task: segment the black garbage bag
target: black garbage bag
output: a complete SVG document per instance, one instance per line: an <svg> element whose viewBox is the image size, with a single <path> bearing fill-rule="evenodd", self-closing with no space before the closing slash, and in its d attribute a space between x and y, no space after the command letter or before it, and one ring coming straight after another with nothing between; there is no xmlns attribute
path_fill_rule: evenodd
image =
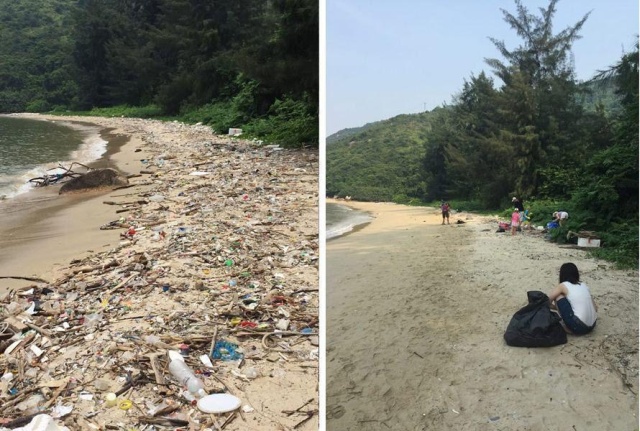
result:
<svg viewBox="0 0 640 431"><path fill-rule="evenodd" d="M504 337L507 344L511 346L524 347L548 347L567 343L567 335L560 323L561 319L559 315L551 311L548 296L544 293L540 291L527 291L528 305L517 311L512 318L505 332Z"/></svg>

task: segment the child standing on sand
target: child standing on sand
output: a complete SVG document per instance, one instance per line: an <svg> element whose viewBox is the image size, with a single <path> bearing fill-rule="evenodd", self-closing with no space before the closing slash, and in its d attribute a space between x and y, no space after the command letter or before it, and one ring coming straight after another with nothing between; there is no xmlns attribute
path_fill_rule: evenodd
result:
<svg viewBox="0 0 640 431"><path fill-rule="evenodd" d="M449 217L450 207L448 202L443 201L441 205L442 219L442 225L446 224L445 223L445 217L446 219L447 224L449 224Z"/></svg>
<svg viewBox="0 0 640 431"><path fill-rule="evenodd" d="M511 220L511 234L513 237L516 233L516 231L520 224L520 213L518 208L515 208L514 212L512 213Z"/></svg>

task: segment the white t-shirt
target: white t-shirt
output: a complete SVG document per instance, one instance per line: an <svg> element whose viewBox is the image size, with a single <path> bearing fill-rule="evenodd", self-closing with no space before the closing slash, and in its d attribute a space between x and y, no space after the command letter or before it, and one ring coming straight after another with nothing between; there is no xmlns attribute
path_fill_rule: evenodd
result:
<svg viewBox="0 0 640 431"><path fill-rule="evenodd" d="M586 284L582 283L578 284L573 284L567 281L563 282L568 292L567 298L573 309L575 316L579 318L585 325L592 326L595 322L597 317L590 293L589 289Z"/></svg>
<svg viewBox="0 0 640 431"><path fill-rule="evenodd" d="M561 211L557 213L558 218L562 220L568 219L568 213L563 211Z"/></svg>

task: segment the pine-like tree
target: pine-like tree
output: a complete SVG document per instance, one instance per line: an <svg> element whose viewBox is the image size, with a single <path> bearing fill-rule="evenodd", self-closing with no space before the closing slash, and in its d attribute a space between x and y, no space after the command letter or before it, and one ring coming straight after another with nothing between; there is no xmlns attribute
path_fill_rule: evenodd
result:
<svg viewBox="0 0 640 431"><path fill-rule="evenodd" d="M575 126L578 122L582 113L576 98L577 91L571 54L571 44L580 38L578 33L588 18L589 12L575 24L553 35L553 20L558 0L551 0L547 8L539 8L540 16L532 15L520 0L516 0L516 15L502 9L504 19L524 41L515 49L509 50L503 41L490 38L506 61L493 58L485 60L503 83L502 89L503 139L514 149L514 159L512 175L514 191L521 195L531 195L536 193L540 184L538 169L548 164L573 165L579 155L573 145L578 131Z"/></svg>

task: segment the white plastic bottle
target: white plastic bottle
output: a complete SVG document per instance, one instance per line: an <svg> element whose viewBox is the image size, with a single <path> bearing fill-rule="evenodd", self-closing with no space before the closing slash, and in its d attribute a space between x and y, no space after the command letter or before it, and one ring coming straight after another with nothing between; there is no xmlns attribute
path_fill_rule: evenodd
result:
<svg viewBox="0 0 640 431"><path fill-rule="evenodd" d="M169 371L182 385L186 387L190 394L191 394L197 398L201 398L207 395L204 384L193 372L189 366L184 361L177 359L172 359L169 365Z"/></svg>

